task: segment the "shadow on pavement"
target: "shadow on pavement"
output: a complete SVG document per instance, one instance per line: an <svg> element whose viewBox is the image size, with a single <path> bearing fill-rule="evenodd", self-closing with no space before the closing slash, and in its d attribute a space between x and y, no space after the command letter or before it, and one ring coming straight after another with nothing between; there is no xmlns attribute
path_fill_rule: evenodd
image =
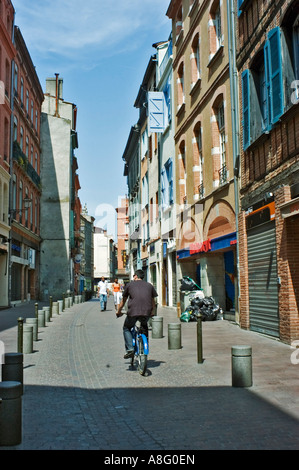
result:
<svg viewBox="0 0 299 470"><path fill-rule="evenodd" d="M112 450L235 450L273 449L284 450L299 449L298 421L258 396L248 389L225 387L146 388L84 389L75 387L41 386L26 385L23 397L23 439L20 445L13 448L17 450L93 450L97 449Z"/></svg>

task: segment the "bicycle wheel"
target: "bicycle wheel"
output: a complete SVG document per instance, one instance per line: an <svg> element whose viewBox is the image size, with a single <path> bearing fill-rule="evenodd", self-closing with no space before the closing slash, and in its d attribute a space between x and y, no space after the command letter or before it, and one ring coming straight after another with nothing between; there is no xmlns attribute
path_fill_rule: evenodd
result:
<svg viewBox="0 0 299 470"><path fill-rule="evenodd" d="M147 356L148 355L144 354L144 346L142 337L139 337L138 340L139 349L138 360L138 370L141 375L144 375L146 371L147 367Z"/></svg>

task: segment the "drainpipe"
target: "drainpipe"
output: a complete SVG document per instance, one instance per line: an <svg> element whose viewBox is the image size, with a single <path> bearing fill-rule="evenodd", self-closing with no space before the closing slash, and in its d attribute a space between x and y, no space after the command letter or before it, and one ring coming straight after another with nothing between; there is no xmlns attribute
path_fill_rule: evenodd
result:
<svg viewBox="0 0 299 470"><path fill-rule="evenodd" d="M234 9L234 0L227 0L227 10L228 32L229 66L231 103L232 125L233 160L234 164L234 184L235 206L236 231L237 239L236 251L237 273L237 282L236 299L237 305L235 306L236 310L236 320L239 324L239 288L240 284L239 273L239 233L238 226L239 204L239 177L240 155L240 135L239 112L238 73L236 65L236 54L235 31L235 19L237 14Z"/></svg>
<svg viewBox="0 0 299 470"><path fill-rule="evenodd" d="M12 60L11 67L11 79L10 102L11 111L10 128L10 176L9 199L9 206L8 210L10 231L9 233L8 254L8 306L11 307L11 294L12 290L11 286L12 282L12 265L11 261L12 253L12 228L11 230L12 222L11 211L12 207L13 197L13 141L14 119L14 82L15 64L15 60ZM13 16L12 31L12 43L15 47L14 27L15 29L15 11Z"/></svg>

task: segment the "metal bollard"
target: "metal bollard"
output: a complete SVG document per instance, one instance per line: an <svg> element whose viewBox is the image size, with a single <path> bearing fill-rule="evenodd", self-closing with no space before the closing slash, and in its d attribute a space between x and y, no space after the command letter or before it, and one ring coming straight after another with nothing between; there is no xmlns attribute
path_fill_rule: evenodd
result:
<svg viewBox="0 0 299 470"><path fill-rule="evenodd" d="M197 320L197 362L199 363L203 363L203 356L202 337L202 320L200 316L199 316Z"/></svg>
<svg viewBox="0 0 299 470"><path fill-rule="evenodd" d="M2 381L4 382L9 381L13 381L21 383L22 391L23 395L23 353L5 353L4 358L4 362L2 365Z"/></svg>
<svg viewBox="0 0 299 470"><path fill-rule="evenodd" d="M29 354L33 352L33 326L24 324L23 327L23 353L25 354Z"/></svg>
<svg viewBox="0 0 299 470"><path fill-rule="evenodd" d="M23 351L23 327L24 319L21 317L19 317L18 320L18 346L17 351L18 353L22 353Z"/></svg>
<svg viewBox="0 0 299 470"><path fill-rule="evenodd" d="M52 302L53 304L52 296L49 297L50 309L50 318L52 318L52 312L53 314L52 309Z"/></svg>
<svg viewBox="0 0 299 470"><path fill-rule="evenodd" d="M232 346L231 350L232 354L232 386L237 387L252 387L252 350L251 346L240 345L238 346Z"/></svg>
<svg viewBox="0 0 299 470"><path fill-rule="evenodd" d="M46 326L45 321L45 311L43 310L39 310L38 313L38 327L42 327L42 328Z"/></svg>
<svg viewBox="0 0 299 470"><path fill-rule="evenodd" d="M38 318L38 303L35 303L35 317Z"/></svg>
<svg viewBox="0 0 299 470"><path fill-rule="evenodd" d="M31 325L33 328L33 341L38 341L38 319L36 318L27 318L26 320L26 324Z"/></svg>
<svg viewBox="0 0 299 470"><path fill-rule="evenodd" d="M151 316L152 330L152 338L156 338L155 339L164 337L163 336L163 317L157 316L153 316L152 318Z"/></svg>
<svg viewBox="0 0 299 470"><path fill-rule="evenodd" d="M22 439L22 386L20 382L14 381L4 381L0 383L0 446L11 446L20 444Z"/></svg>
<svg viewBox="0 0 299 470"><path fill-rule="evenodd" d="M181 347L181 324L179 323L169 323L168 326L168 349L180 349Z"/></svg>

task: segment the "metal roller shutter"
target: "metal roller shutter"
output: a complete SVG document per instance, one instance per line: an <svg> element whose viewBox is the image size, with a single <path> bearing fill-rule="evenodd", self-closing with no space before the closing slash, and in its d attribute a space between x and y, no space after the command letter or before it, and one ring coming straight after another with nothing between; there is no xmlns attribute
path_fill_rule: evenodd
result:
<svg viewBox="0 0 299 470"><path fill-rule="evenodd" d="M275 230L275 222L268 222L252 229L248 230L247 234L248 240L248 268L249 290L249 305L250 329L256 331L273 336L279 337L279 315L278 296L277 273L276 243Z"/></svg>

